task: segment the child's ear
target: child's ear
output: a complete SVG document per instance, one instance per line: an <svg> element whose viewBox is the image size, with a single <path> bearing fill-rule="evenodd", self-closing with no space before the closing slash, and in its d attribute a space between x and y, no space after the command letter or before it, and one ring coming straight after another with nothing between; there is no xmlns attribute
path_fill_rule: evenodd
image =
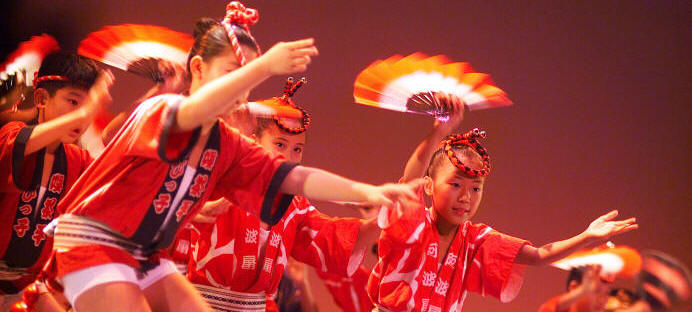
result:
<svg viewBox="0 0 692 312"><path fill-rule="evenodd" d="M432 196L433 194L433 182L432 178L426 175L424 178L423 188L426 195L428 196Z"/></svg>
<svg viewBox="0 0 692 312"><path fill-rule="evenodd" d="M190 63L190 71L191 77L195 79L200 80L202 79L202 66L203 60L201 56L200 55L196 55L191 58Z"/></svg>
<svg viewBox="0 0 692 312"><path fill-rule="evenodd" d="M37 88L33 93L33 98L34 106L39 107L45 107L50 97L50 95L46 89L42 88Z"/></svg>

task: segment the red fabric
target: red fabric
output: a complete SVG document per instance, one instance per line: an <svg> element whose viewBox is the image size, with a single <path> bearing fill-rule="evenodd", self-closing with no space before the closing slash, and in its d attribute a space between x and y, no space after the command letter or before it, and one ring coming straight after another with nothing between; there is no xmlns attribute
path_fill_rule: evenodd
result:
<svg viewBox="0 0 692 312"><path fill-rule="evenodd" d="M17 188L13 180L12 173L13 162L12 151L19 131L27 125L21 122L11 122L0 128L0 229L0 257L10 250L6 250L11 239L18 201L23 191ZM66 177L64 186L67 190L72 187L81 173L85 170L92 160L87 151L73 144L64 144L67 167ZM24 156L21 175L24 181L19 181L21 185L29 185L33 176L36 166L38 152ZM46 242L39 258L29 269L30 272L38 273L48 258L52 247L52 241L51 237L46 237ZM14 285L20 290L35 280L35 274L15 281Z"/></svg>
<svg viewBox="0 0 692 312"><path fill-rule="evenodd" d="M420 209L409 211L400 216L392 214L391 221L380 237L378 250L380 260L374 269L368 284L368 293L375 303L394 311L420 310L425 311L456 311L462 309L467 290L496 297L505 302L512 300L520 288L524 267L513 262L522 246L529 242L494 231L486 225L467 222L460 227L449 248L449 252L440 266L438 260L444 251L438 250L439 236L427 210L421 205Z"/></svg>
<svg viewBox="0 0 692 312"><path fill-rule="evenodd" d="M325 285L339 308L346 312L364 312L373 310L373 305L367 293L366 288L370 272L365 267L361 266L350 278L342 275L326 273L317 271L318 276L323 280Z"/></svg>
<svg viewBox="0 0 692 312"><path fill-rule="evenodd" d="M559 302L560 296L555 296L557 297L552 298L543 304L539 307L538 312L569 312L570 309L562 310L558 310L557 307Z"/></svg>
<svg viewBox="0 0 692 312"><path fill-rule="evenodd" d="M100 222L126 237L131 237L140 225L171 169L171 165L160 158L158 152L160 140L163 134L172 130L166 128L166 121L176 117L169 115L185 97L179 95L167 94L152 98L142 103L126 122L121 130L60 203L59 211L84 216ZM241 194L245 194L244 199L253 202L261 203L274 173L284 161L281 157L273 157L258 145L219 119L220 150L215 152L213 172L202 188L200 197L181 221L180 229L194 216L212 193L234 200ZM52 273L61 276L67 273L101 263L120 262L131 265L132 261L119 256L112 258L99 246L83 246L79 255L71 256L68 251L57 253L58 271ZM190 142L191 132L170 132L168 143L164 148L167 158L171 159L179 157ZM72 261L88 254L88 248L97 253L89 263L83 264ZM248 207L259 207L259 203Z"/></svg>
<svg viewBox="0 0 692 312"><path fill-rule="evenodd" d="M314 267L319 271L337 272L345 275L349 259L352 253L360 226L360 220L353 218L330 218L319 212L304 197L295 197L282 219L268 230L265 243L261 240L262 231L259 219L236 206L232 206L228 212L220 216L215 224L201 224L193 223L194 227L191 237L192 253L188 268L188 277L193 283L228 289L239 292L254 293L264 292L270 297L275 294L289 256Z"/></svg>

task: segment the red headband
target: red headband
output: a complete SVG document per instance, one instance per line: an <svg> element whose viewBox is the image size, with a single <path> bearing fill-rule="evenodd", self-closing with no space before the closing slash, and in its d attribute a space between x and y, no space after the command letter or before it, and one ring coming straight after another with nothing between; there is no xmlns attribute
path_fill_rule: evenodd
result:
<svg viewBox="0 0 692 312"><path fill-rule="evenodd" d="M311 121L310 117L306 110L303 109L294 104L291 98L300 87L306 83L306 78L304 77L298 81L294 83L294 79L291 77L289 77L286 82L283 95L279 98L275 98L280 101L301 111L302 115L302 126L297 128L293 128L289 127L282 122L281 119L275 116L274 119L278 127L282 130L289 133L294 134L298 134L306 131L310 125Z"/></svg>
<svg viewBox="0 0 692 312"><path fill-rule="evenodd" d="M445 152L454 166L461 170L467 175L473 177L485 177L489 175L490 171L490 158L485 148L481 146L477 139L486 137L486 132L476 128L471 131L461 134L454 135L443 141L442 144ZM482 157L483 167L481 170L472 169L459 160L454 151L453 146L465 145L472 148Z"/></svg>
<svg viewBox="0 0 692 312"><path fill-rule="evenodd" d="M233 25L237 25L246 30L248 34L252 37L249 29L249 25L253 25L259 20L259 14L257 10L245 7L243 4L237 1L231 1L226 8L226 14L221 23L224 27L226 31L235 54L241 66L245 65L247 61L243 53L237 38L233 30ZM258 52L260 48L257 46Z"/></svg>
<svg viewBox="0 0 692 312"><path fill-rule="evenodd" d="M49 75L38 77L38 71L34 73L33 88L36 89L38 84L39 83L45 81L64 81L66 82L70 80L67 77L58 75Z"/></svg>

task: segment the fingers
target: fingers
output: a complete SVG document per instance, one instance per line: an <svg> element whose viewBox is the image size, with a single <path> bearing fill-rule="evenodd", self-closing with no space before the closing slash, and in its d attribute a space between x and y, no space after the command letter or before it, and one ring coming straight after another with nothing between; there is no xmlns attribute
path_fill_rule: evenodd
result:
<svg viewBox="0 0 692 312"><path fill-rule="evenodd" d="M617 210L613 210L608 213L598 218L597 220L608 221L613 219L618 215L618 211Z"/></svg>
<svg viewBox="0 0 692 312"><path fill-rule="evenodd" d="M304 39L285 43L286 46L290 49L294 50L312 47L314 46L314 38L306 38L308 39Z"/></svg>

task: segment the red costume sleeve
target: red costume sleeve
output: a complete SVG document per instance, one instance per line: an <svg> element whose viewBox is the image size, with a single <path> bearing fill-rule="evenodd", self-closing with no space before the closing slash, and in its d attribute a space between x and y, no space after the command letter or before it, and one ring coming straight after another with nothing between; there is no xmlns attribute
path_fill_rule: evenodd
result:
<svg viewBox="0 0 692 312"><path fill-rule="evenodd" d="M515 259L519 251L524 244L529 244L529 242L496 231L486 227L484 233L479 233L476 244L480 243L476 250L472 259L468 259L470 268L466 282L467 290L482 294L483 296L490 295L497 298L502 302L508 302L514 299L518 293L521 287L525 265L515 264Z"/></svg>
<svg viewBox="0 0 692 312"><path fill-rule="evenodd" d="M283 157L270 155L267 151L236 130L228 127L222 133L223 139L229 142L223 145L232 149L234 157L230 162L229 166L217 183L211 200L223 197L240 207L253 210L248 212L260 217L264 223L275 224L269 220L275 211L280 201L281 195L279 191L282 183L288 174L297 164L284 161Z"/></svg>
<svg viewBox="0 0 692 312"><path fill-rule="evenodd" d="M180 132L175 130L176 119L178 107L185 98L180 95L166 94L151 98L143 102L123 126L126 130L116 136L113 140L124 140L125 150L125 155L153 158L157 158L170 163L183 159L190 151L199 137L200 128L190 131Z"/></svg>
<svg viewBox="0 0 692 312"><path fill-rule="evenodd" d="M354 249L361 223L358 218L331 218L311 207L307 199L298 196L294 201L299 202L300 209L309 209L306 218L298 225L293 248L291 254L295 259L315 267L317 271L327 272L343 276L349 276L353 274L361 263L364 255L363 251L358 251Z"/></svg>

